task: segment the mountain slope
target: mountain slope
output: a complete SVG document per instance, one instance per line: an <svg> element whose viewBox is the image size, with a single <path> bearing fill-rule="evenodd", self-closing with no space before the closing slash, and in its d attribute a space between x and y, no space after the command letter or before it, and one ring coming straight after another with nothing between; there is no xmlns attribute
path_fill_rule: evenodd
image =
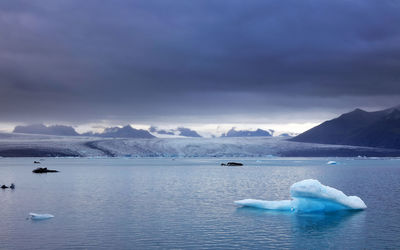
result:
<svg viewBox="0 0 400 250"><path fill-rule="evenodd" d="M121 128L120 127L116 127L106 128L103 133L98 133L84 134L86 135L99 137L114 138L146 138L151 139L149 138L154 138L156 137L152 135L146 130L132 128L129 124Z"/></svg>
<svg viewBox="0 0 400 250"><path fill-rule="evenodd" d="M291 139L292 141L303 142L307 142L327 144L335 144L361 146L388 148L400 149L400 111L398 106L396 107L374 112L369 112L358 109L342 115L337 118L327 121Z"/></svg>
<svg viewBox="0 0 400 250"><path fill-rule="evenodd" d="M190 137L201 137L197 132L188 128L180 127L176 129L178 130L176 131L179 131L179 135L181 136Z"/></svg>

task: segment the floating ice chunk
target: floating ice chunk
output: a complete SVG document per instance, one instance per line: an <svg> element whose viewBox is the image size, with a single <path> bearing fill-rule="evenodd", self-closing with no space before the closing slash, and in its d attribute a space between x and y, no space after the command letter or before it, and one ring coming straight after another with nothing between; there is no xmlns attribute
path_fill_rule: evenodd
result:
<svg viewBox="0 0 400 250"><path fill-rule="evenodd" d="M291 186L290 191L293 200L268 201L249 199L235 201L236 204L243 206L274 210L288 211L305 212L329 212L341 210L360 210L368 208L363 201L357 196L347 196L341 191L331 187L322 185L318 180L308 179L296 183Z"/></svg>
<svg viewBox="0 0 400 250"><path fill-rule="evenodd" d="M245 199L243 200L235 201L236 204L243 206L247 206L264 209L275 210L288 211L292 210L292 201L290 200L272 201L268 201L252 199Z"/></svg>
<svg viewBox="0 0 400 250"><path fill-rule="evenodd" d="M335 165L338 163L335 161L328 161L327 164L330 165Z"/></svg>
<svg viewBox="0 0 400 250"><path fill-rule="evenodd" d="M40 220L49 219L54 217L54 215L48 214L41 214L33 213L29 213L29 218L31 218L33 220Z"/></svg>
<svg viewBox="0 0 400 250"><path fill-rule="evenodd" d="M291 195L297 203L297 208L302 208L300 209L305 210L305 205L310 205L315 206L320 202L319 206L324 206L322 210L329 211L335 210L358 209L366 209L367 207L363 201L359 197L355 196L347 196L341 191L337 189L327 186L321 184L318 180L308 179L296 183L291 186L290 191ZM308 210L313 210L313 208L309 207ZM307 204L305 203L307 200Z"/></svg>

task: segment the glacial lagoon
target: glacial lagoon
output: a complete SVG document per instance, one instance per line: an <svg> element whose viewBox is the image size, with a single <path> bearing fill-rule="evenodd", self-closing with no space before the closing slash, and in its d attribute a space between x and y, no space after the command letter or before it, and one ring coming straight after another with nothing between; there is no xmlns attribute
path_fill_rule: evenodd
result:
<svg viewBox="0 0 400 250"><path fill-rule="evenodd" d="M32 162L40 158L0 158L0 184L17 184L15 189L0 190L0 249L228 249L265 249L269 248L290 249L314 249L319 248L342 249L365 249L400 248L400 204L399 193L400 159L396 158L224 158L129 158L45 158L39 166L59 170L59 173L35 174L31 172L37 166ZM324 184L342 191L347 195L357 195L364 201L368 208L361 211L344 211L328 213L293 213L285 211L276 211L236 206L234 201L250 198L264 200L290 200L289 188L292 184L305 179L315 179ZM36 221L27 219L30 212L42 214L53 214L54 218ZM219 165L230 160L244 162L243 167L228 167ZM332 160L337 161L336 165L325 164Z"/></svg>

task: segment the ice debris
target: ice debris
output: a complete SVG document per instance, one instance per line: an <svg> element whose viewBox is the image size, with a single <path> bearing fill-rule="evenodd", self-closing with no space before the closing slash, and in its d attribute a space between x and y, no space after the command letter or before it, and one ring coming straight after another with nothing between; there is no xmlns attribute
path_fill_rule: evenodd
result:
<svg viewBox="0 0 400 250"><path fill-rule="evenodd" d="M49 219L54 217L54 215L48 214L41 214L33 213L29 213L29 218L33 220L40 220Z"/></svg>

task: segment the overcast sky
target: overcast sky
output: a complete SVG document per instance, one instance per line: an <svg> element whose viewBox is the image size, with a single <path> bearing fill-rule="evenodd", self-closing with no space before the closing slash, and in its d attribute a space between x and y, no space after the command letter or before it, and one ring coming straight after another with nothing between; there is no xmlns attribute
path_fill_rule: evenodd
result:
<svg viewBox="0 0 400 250"><path fill-rule="evenodd" d="M400 1L390 0L311 0L242 1L230 0L199 1L183 0L136 1L60 0L0 0L0 124L10 124L39 122L81 125L90 124L136 124L169 126L183 124L202 126L209 124L254 124L317 123L358 107L374 110L400 104Z"/></svg>

